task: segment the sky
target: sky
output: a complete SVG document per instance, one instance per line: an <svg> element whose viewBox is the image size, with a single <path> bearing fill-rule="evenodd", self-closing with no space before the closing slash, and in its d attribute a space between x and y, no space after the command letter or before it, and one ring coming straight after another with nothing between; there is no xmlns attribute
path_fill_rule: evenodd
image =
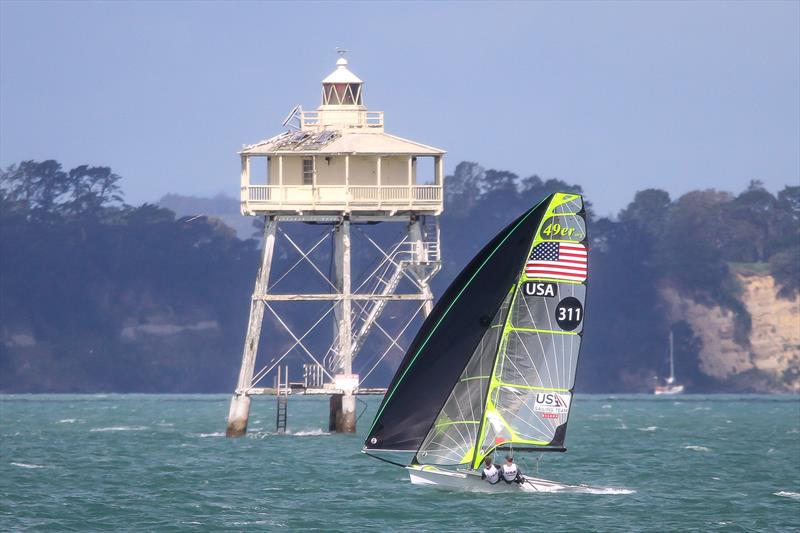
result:
<svg viewBox="0 0 800 533"><path fill-rule="evenodd" d="M600 215L618 213L641 188L665 188L674 198L692 189L713 188L738 192L758 178L773 192L800 181L800 2L317 2L21 2L0 0L0 166L26 160L56 159L68 168L82 164L111 166L122 178L128 203L152 202L169 192L205 196L221 192L237 197L239 185L237 149L283 131L282 120L297 103L310 110L319 105L321 80L335 68L336 47L347 48L351 70L365 81L364 103L372 110L385 110L387 132L447 150L444 167L449 174L460 161L474 161L486 167L580 184Z"/></svg>

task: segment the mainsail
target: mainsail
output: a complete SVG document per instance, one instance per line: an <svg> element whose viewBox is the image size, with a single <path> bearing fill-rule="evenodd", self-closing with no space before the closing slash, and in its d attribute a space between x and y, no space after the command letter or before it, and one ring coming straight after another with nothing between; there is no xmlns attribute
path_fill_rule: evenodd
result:
<svg viewBox="0 0 800 533"><path fill-rule="evenodd" d="M580 195L556 193L518 218L485 247L449 287L418 334L395 375L365 442L365 450L416 450L415 462L422 464L478 466L484 457L498 448L530 448L563 451L582 330L588 266L585 215Z"/></svg>

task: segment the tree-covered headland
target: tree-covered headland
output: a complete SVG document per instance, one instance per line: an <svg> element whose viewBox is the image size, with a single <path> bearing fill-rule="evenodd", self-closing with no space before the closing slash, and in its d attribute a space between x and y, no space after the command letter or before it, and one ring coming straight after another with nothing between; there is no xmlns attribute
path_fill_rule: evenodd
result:
<svg viewBox="0 0 800 533"><path fill-rule="evenodd" d="M67 170L55 161L24 161L0 171L0 392L230 392L235 382L258 255L258 241L238 238L234 231L214 217L177 217L173 211L152 204L126 205L119 176L107 167L81 166ZM650 390L653 376L666 373L666 337L673 329L682 380L694 391L764 390L765 382L780 390L782 375L752 380L719 380L704 374L699 359L703 341L690 323L669 312L662 297L666 288L709 307L720 307L735 316L734 341L747 351L753 322L741 297L740 274L771 274L781 298L796 298L800 285L800 186L788 186L774 195L755 180L739 194L712 190L693 191L673 200L665 190L649 189L637 192L628 206L613 218L596 216L588 199L591 258L586 333L578 377L580 390L615 392ZM557 190L581 192L580 185L487 169L464 161L446 181L446 203L441 225L444 266L433 286L438 295L481 246L513 218L546 195ZM393 369L386 368L379 378L387 382Z"/></svg>

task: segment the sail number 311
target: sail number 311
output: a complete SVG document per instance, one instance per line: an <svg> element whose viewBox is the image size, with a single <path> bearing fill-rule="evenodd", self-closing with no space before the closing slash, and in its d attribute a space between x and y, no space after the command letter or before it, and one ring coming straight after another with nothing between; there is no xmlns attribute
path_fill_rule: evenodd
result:
<svg viewBox="0 0 800 533"><path fill-rule="evenodd" d="M580 301L574 297L566 297L559 302L555 310L555 316L557 324L565 331L574 331L580 324L583 317L583 307Z"/></svg>

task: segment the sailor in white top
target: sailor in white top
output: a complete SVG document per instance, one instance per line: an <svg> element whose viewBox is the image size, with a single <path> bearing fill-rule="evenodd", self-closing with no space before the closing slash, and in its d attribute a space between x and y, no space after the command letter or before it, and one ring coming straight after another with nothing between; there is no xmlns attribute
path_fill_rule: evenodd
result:
<svg viewBox="0 0 800 533"><path fill-rule="evenodd" d="M481 478L487 481L491 484L497 484L500 480L500 471L497 466L493 464L491 457L485 457L485 463Z"/></svg>
<svg viewBox="0 0 800 533"><path fill-rule="evenodd" d="M513 457L509 455L506 458L506 464L502 465L501 471L502 477L505 482L509 484L513 482L520 483L524 480L523 479L516 464L513 463Z"/></svg>

